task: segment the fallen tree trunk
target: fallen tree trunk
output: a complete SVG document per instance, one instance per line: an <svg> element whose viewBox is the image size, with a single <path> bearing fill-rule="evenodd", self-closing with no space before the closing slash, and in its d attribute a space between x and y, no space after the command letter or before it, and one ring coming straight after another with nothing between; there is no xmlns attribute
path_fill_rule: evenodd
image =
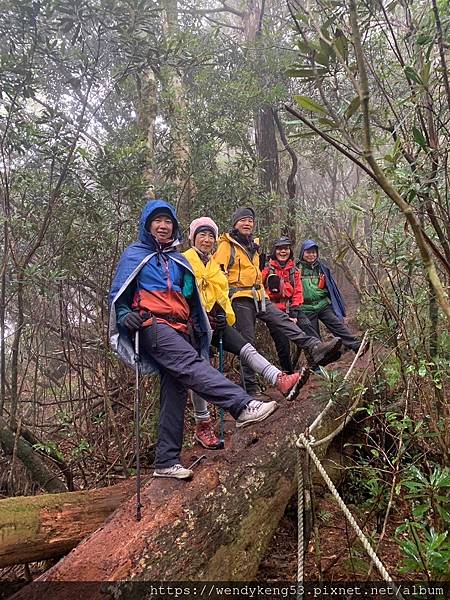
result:
<svg viewBox="0 0 450 600"><path fill-rule="evenodd" d="M53 473L49 470L43 461L29 443L19 436L17 440L16 451L18 457L29 472L34 481L38 483L44 490L50 493L55 493L68 491L66 485ZM10 428L4 419L0 417L0 443L6 455L13 455L15 444L15 434Z"/></svg>
<svg viewBox="0 0 450 600"><path fill-rule="evenodd" d="M134 481L129 480L117 485L95 490L26 497L14 497L0 501L0 567L60 557L72 550L77 544L101 525L114 510L134 493Z"/></svg>
<svg viewBox="0 0 450 600"><path fill-rule="evenodd" d="M295 444L298 434L322 410L315 396L315 380L302 391L302 398L294 403L282 402L280 409L266 421L244 430L234 430L234 423L227 422L227 446L225 452L209 451L206 462L197 468L193 482L153 479L144 487L142 495L142 520L136 523L134 498L125 503L109 520L39 579L41 586L37 583L26 587L15 598L42 598L42 582L143 581L236 581L252 579L289 500L296 488L297 449ZM315 433L316 439L322 439L336 429L347 413L349 398L345 395L331 409ZM87 599L105 598L105 586L100 590L85 588L83 597ZM45 592L46 600L57 599L59 591L51 586ZM323 459L331 438L329 442L317 448L318 457ZM191 451L184 456L185 464L194 458Z"/></svg>

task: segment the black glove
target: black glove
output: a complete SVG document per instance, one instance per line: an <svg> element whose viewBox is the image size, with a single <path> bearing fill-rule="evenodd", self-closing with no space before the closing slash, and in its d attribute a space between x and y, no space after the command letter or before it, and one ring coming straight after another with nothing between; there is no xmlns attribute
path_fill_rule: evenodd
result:
<svg viewBox="0 0 450 600"><path fill-rule="evenodd" d="M277 294L280 293L281 285L281 281L279 276L275 274L270 274L267 279L267 286L270 292Z"/></svg>
<svg viewBox="0 0 450 600"><path fill-rule="evenodd" d="M226 319L226 314L221 312L216 315L215 320L215 330L220 333L223 333L226 327L227 324Z"/></svg>
<svg viewBox="0 0 450 600"><path fill-rule="evenodd" d="M290 308L289 311L289 317L297 319L299 316L299 309L297 308Z"/></svg>
<svg viewBox="0 0 450 600"><path fill-rule="evenodd" d="M136 331L141 328L143 324L146 319L145 316L141 316L138 312L133 312L128 313L124 318L122 322L124 326L128 328L131 331Z"/></svg>

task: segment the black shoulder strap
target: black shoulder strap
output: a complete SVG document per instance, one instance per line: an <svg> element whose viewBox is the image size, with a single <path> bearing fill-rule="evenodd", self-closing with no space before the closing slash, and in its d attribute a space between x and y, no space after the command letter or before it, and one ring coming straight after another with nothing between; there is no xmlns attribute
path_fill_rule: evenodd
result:
<svg viewBox="0 0 450 600"><path fill-rule="evenodd" d="M295 277L296 267L294 266L290 268L289 273L289 280L293 288L295 288Z"/></svg>
<svg viewBox="0 0 450 600"><path fill-rule="evenodd" d="M227 268L227 273L232 268L235 262L236 251L235 246L233 243L230 243L231 247L230 252L230 256Z"/></svg>

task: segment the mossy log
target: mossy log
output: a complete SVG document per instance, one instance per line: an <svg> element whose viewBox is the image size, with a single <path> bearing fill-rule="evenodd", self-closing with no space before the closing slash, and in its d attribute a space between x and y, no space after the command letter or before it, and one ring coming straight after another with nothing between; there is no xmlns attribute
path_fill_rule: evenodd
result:
<svg viewBox="0 0 450 600"><path fill-rule="evenodd" d="M233 421L226 421L226 450L205 452L207 459L196 468L194 481L152 480L144 485L142 496L142 518L140 522L135 521L135 499L131 498L114 513L110 519L40 578L41 582L83 581L87 582L136 580L147 581L173 581L250 580L255 576L261 559L295 489L298 452L296 438L324 407L316 400L315 388L317 380L313 379L302 392L300 399L293 403L281 401L280 409L266 421L243 430L235 431ZM317 439L325 437L338 427L349 408L345 400L334 406L315 433ZM38 599L33 586L27 586L15 598ZM187 451L183 458L186 465L198 455ZM324 458L327 444L317 448L318 457ZM103 595L85 594L86 599L105 598L103 587ZM50 586L46 593L46 600L56 598Z"/></svg>
<svg viewBox="0 0 450 600"><path fill-rule="evenodd" d="M82 540L100 526L115 509L134 493L134 483L130 480L117 485L90 491L70 492L59 494L50 494L28 497L14 497L0 501L0 568L16 564L61 557L69 552Z"/></svg>

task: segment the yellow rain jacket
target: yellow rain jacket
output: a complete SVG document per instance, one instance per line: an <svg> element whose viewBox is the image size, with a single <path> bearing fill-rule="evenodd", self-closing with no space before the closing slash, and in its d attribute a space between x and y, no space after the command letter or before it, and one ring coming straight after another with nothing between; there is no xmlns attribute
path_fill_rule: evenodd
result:
<svg viewBox="0 0 450 600"><path fill-rule="evenodd" d="M224 233L220 237L217 251L214 255L215 260L221 267L227 275L231 298L248 297L260 302L266 297L262 282L262 277L259 265L259 254L255 253L252 260L245 248L235 240L228 233Z"/></svg>
<svg viewBox="0 0 450 600"><path fill-rule="evenodd" d="M183 253L190 264L194 272L202 303L208 314L216 303L225 311L227 322L231 327L235 322L235 315L230 302L229 295L228 282L226 276L221 270L213 256L205 266L196 250L191 248Z"/></svg>

